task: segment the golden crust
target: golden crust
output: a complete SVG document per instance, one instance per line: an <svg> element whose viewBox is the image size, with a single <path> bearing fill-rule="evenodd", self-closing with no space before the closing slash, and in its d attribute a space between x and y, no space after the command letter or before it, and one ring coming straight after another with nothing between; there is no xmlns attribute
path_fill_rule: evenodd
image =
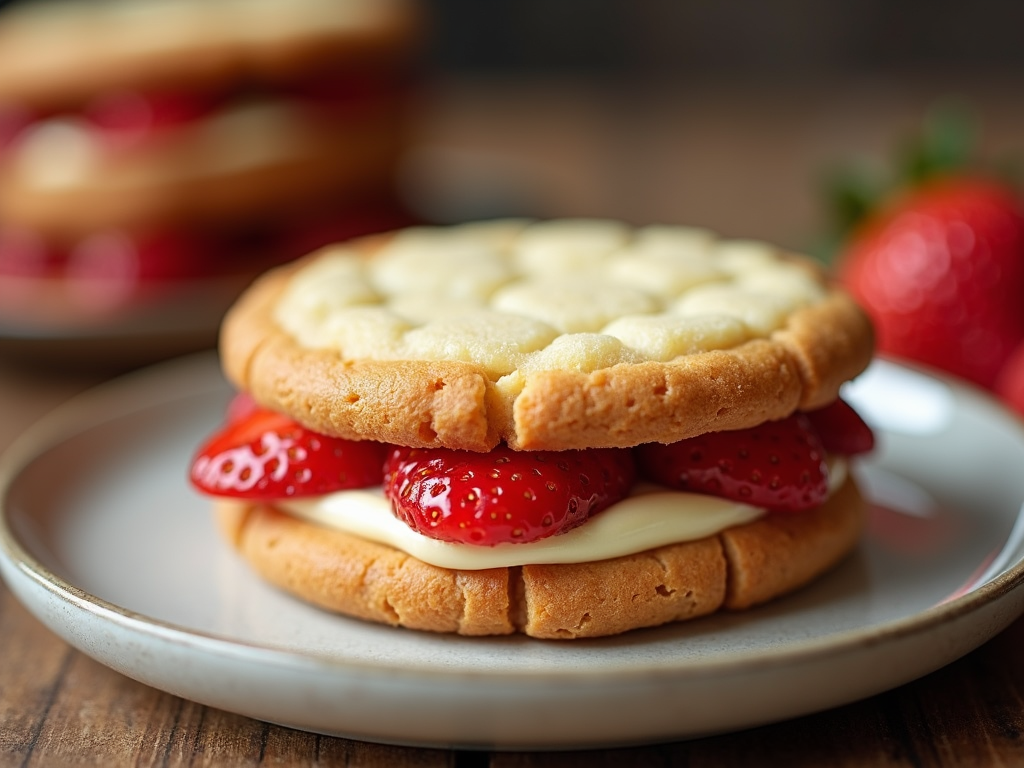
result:
<svg viewBox="0 0 1024 768"><path fill-rule="evenodd" d="M754 340L732 350L719 350L683 357L679 362L669 364L654 362L621 365L587 374L564 371L544 371L529 377L523 390L513 404L512 432L505 436L511 445L525 450L546 449L558 450L591 447L629 447L648 442L669 443L708 432L742 428L785 417L794 411L801 396L801 381L791 356L779 345L766 340Z"/></svg>
<svg viewBox="0 0 1024 768"><path fill-rule="evenodd" d="M305 347L274 321L274 308L292 276L308 260L267 273L229 312L221 331L221 354L227 377L240 389L252 393L258 402L287 413L316 431L354 439L373 439L413 446L487 451L502 441L519 450L627 447L647 442L669 443L707 432L740 429L787 416L798 408L813 409L835 400L841 384L865 369L873 353L873 334L865 313L843 292L832 287L823 300L793 312L780 330L729 349L698 352L664 362L623 363L591 372L543 370L522 374L523 387L514 393L500 388L479 364L456 361L400 361L344 358L338 351Z"/></svg>
<svg viewBox="0 0 1024 768"><path fill-rule="evenodd" d="M709 538L662 547L632 555L592 563L523 566L522 571L523 617L518 627L525 635L544 639L571 639L612 635L635 629L695 618L713 613L721 607L725 592L727 565L718 537Z"/></svg>
<svg viewBox="0 0 1024 768"><path fill-rule="evenodd" d="M345 27L326 24L277 24L272 35L265 24L261 34L252 35L246 26L247 18L216 28L225 18L220 4L192 3L197 22L205 29L199 36L186 26L176 35L174 25L162 24L170 3L154 4L149 13L113 13L114 2L97 9L70 2L60 9L27 7L0 13L0 100L56 109L75 106L99 92L140 89L192 87L214 88L242 80L272 82L332 67L347 67L354 71L399 66L411 59L422 35L422 20L414 4L395 0L376 4L374 22ZM139 40L151 34L158 38L153 45L139 45ZM46 18L75 19L75 23L47 23ZM340 2L337 10L344 15L345 3ZM133 3L126 1L120 5L130 10ZM245 5L235 4L244 14Z"/></svg>
<svg viewBox="0 0 1024 768"><path fill-rule="evenodd" d="M487 451L498 442L497 433L489 433L487 402L490 383L480 367L453 362L379 361L345 361L334 351L305 349L274 323L272 309L296 265L290 265L263 275L227 314L221 330L221 361L228 378L259 401L292 415L315 430L352 439L372 438L386 442L423 446L438 445Z"/></svg>
<svg viewBox="0 0 1024 768"><path fill-rule="evenodd" d="M216 508L220 530L262 576L280 588L328 610L380 623L427 631L479 635L509 634L514 631L509 608L509 570L455 571L431 566L396 549L307 523L265 506L248 506L219 501Z"/></svg>
<svg viewBox="0 0 1024 768"><path fill-rule="evenodd" d="M435 567L394 549L293 518L268 506L222 501L216 506L221 532L259 574L277 587L326 609L367 620L419 630L474 635L499 635L520 632L536 638L563 639L606 636L709 614L719 610L745 608L798 589L842 560L856 545L863 523L863 502L854 482L850 479L822 508L799 514L769 516L701 540L665 546L632 555L591 563L461 571Z"/></svg>
<svg viewBox="0 0 1024 768"><path fill-rule="evenodd" d="M69 185L39 186L15 172L0 175L0 211L5 221L57 238L73 240L105 228L127 229L194 224L226 224L263 216L278 217L308 207L310 203L329 198L337 202L387 191L393 182L394 170L405 140L404 107L398 98L385 102L359 120L302 120L289 127L291 144L302 149L275 160L249 165L219 167L216 160L225 149L223 138L213 142L204 133L202 120L159 141L148 142L130 150L102 155L90 174Z"/></svg>
<svg viewBox="0 0 1024 768"><path fill-rule="evenodd" d="M786 592L808 583L827 570L842 557L860 537L864 523L862 514L833 514L831 508L849 512L863 509L864 503L854 482L848 480L834 495L827 506L807 513L791 514L781 513L768 515L756 521L724 531L719 535L729 567L724 607L735 610L744 609L772 599L779 594L781 586Z"/></svg>
<svg viewBox="0 0 1024 768"><path fill-rule="evenodd" d="M874 350L874 331L867 316L848 294L836 290L823 302L793 314L786 327L772 334L772 341L787 349L797 364L800 378L803 385L799 405L800 410L812 410L829 404L836 396L841 385L861 372L870 360Z"/></svg>

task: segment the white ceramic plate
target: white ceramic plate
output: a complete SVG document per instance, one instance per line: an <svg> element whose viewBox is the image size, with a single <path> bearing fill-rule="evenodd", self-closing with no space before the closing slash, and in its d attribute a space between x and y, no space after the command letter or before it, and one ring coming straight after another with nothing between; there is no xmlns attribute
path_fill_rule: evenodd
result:
<svg viewBox="0 0 1024 768"><path fill-rule="evenodd" d="M120 672L174 694L263 720L356 739L433 746L520 748L579 748L691 737L767 723L835 706L897 686L950 662L996 634L1024 610L1024 548L1019 522L1024 493L1024 428L982 394L880 361L846 391L881 434L878 455L857 470L875 504L864 544L847 563L808 589L759 609L600 640L556 643L520 638L471 639L410 632L332 616L278 594L254 578L215 535L205 500L189 490L185 479L192 448L218 423L230 395L211 356L200 356L161 366L103 387L58 410L8 451L0 467L0 570L12 590L44 623L69 643Z"/></svg>
<svg viewBox="0 0 1024 768"><path fill-rule="evenodd" d="M224 314L253 276L238 275L219 278L200 279L162 286L159 290L134 304L105 312L90 313L56 294L38 301L35 314L0 304L6 311L0 313L0 356L11 359L57 364L63 367L117 367L124 370L215 346L219 327Z"/></svg>

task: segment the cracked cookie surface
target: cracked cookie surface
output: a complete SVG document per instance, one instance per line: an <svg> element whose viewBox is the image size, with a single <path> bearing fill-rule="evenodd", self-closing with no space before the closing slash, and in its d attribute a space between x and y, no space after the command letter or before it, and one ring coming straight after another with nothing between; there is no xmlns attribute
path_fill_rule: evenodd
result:
<svg viewBox="0 0 1024 768"><path fill-rule="evenodd" d="M497 221L442 228L417 228L328 248L260 279L228 314L222 332L222 357L228 378L262 402L325 434L419 446L485 451L502 441L523 450L631 446L646 442L672 442L706 432L743 428L830 403L841 385L864 369L872 355L873 335L863 311L813 263L759 242L721 240L705 230L663 226L637 228L606 220L559 220L543 222Z"/></svg>

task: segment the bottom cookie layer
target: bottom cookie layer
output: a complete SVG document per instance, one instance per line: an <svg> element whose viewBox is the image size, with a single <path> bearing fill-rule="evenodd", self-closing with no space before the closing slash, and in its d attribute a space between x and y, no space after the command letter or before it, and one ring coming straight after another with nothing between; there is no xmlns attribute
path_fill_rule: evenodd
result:
<svg viewBox="0 0 1024 768"><path fill-rule="evenodd" d="M850 479L821 508L797 514L773 514L704 539L665 546L626 556L591 563L539 565L471 571L452 570L429 565L396 549L299 520L266 505L218 501L215 510L222 532L260 576L283 590L326 609L362 619L419 630L474 635L526 634L536 638L563 639L604 636L706 615L722 609L741 610L800 588L836 564L855 547L863 527L864 503L854 482Z"/></svg>

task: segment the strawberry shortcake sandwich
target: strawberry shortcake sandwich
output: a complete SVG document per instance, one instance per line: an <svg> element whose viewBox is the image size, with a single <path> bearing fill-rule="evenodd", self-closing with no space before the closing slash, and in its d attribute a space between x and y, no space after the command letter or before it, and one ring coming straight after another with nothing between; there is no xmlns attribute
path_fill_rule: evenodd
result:
<svg viewBox="0 0 1024 768"><path fill-rule="evenodd" d="M418 3L407 0L54 0L13 4L0 12L0 317L45 327L131 316L170 295L194 307L187 294L201 281L224 282L226 295L215 318L253 277L267 268L337 239L395 228L414 221L398 200L397 170L408 145L422 23Z"/></svg>
<svg viewBox="0 0 1024 768"><path fill-rule="evenodd" d="M239 390L222 427L197 451L189 475L194 486L213 497L221 532L262 578L302 599L347 616L420 630L475 635L516 634L555 639L603 636L753 606L799 588L826 572L855 548L862 528L863 504L850 469L851 458L872 449L872 431L839 396L840 386L866 368L873 351L873 332L862 310L814 263L763 243L722 239L704 230L671 226L633 227L611 220L504 221L405 230L333 245L264 275L234 304L221 329L221 356L226 375Z"/></svg>

